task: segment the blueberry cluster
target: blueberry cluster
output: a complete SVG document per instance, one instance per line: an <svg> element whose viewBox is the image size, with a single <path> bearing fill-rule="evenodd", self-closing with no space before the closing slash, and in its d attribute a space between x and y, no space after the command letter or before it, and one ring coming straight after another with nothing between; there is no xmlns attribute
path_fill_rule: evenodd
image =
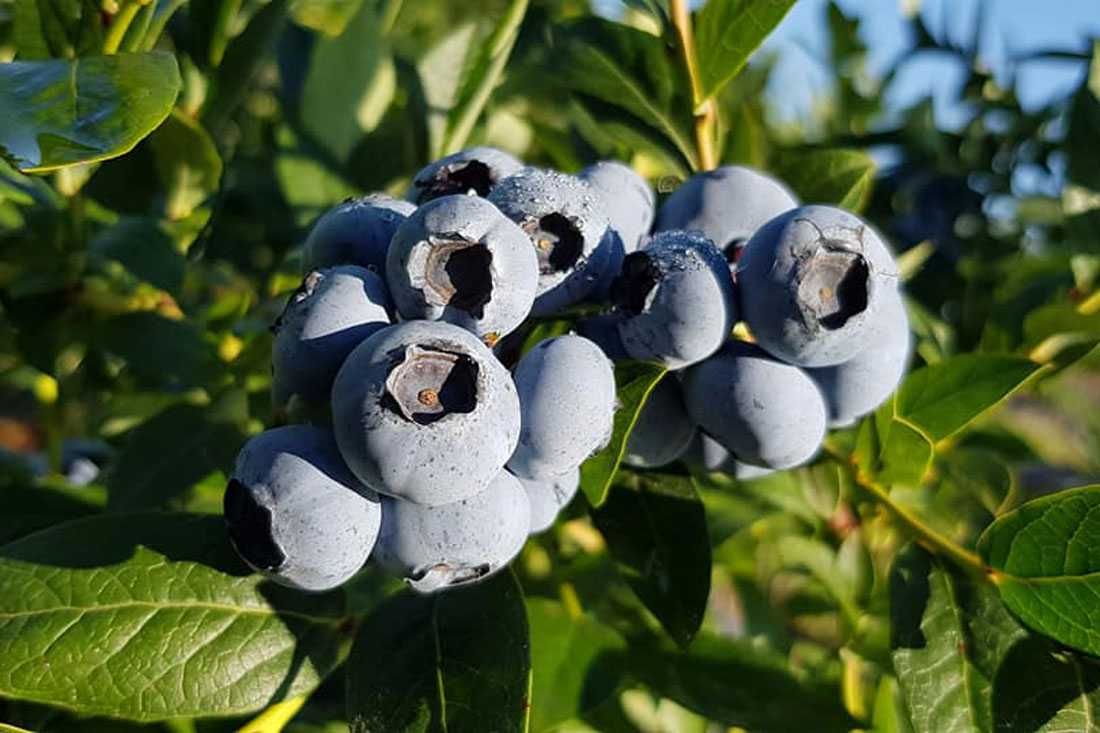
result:
<svg viewBox="0 0 1100 733"><path fill-rule="evenodd" d="M317 220L303 247L305 277L274 325L273 398L277 411L297 422L258 434L243 447L225 495L225 516L233 544L246 563L279 583L314 592L341 585L370 559L424 593L483 579L511 562L531 533L547 529L578 489L580 464L610 441L616 403L613 360L648 360L674 370L655 387L628 441L626 463L648 469L683 459L703 469L747 476L800 464L816 453L828 424L843 425L876 407L897 385L909 353L908 330L892 257L878 236L854 215L824 206L800 206L783 185L747 168L730 167L694 176L670 196L658 214L649 184L624 164L602 161L574 175L525 166L502 150L475 147L432 163L415 176L404 202L379 193L342 203ZM581 305L606 311L579 321L577 332L537 342L509 369L510 343L528 318L552 316ZM731 339L734 326L743 319L757 343Z"/></svg>

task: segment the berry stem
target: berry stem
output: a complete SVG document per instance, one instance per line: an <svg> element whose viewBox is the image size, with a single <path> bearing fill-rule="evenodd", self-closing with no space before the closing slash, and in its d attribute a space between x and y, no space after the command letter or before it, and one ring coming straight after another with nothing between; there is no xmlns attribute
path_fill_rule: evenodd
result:
<svg viewBox="0 0 1100 733"><path fill-rule="evenodd" d="M845 471L852 481L884 507L901 527L908 532L916 542L932 552L950 559L962 568L982 577L990 578L992 571L975 552L967 549L945 536L927 524L912 510L896 502L890 495L889 489L868 476L856 466L851 458L827 445L823 449L827 456Z"/></svg>
<svg viewBox="0 0 1100 733"><path fill-rule="evenodd" d="M112 20L104 40L103 51L104 55L111 55L117 53L127 31L142 6L135 0L130 2L124 2L121 8Z"/></svg>
<svg viewBox="0 0 1100 733"><path fill-rule="evenodd" d="M716 109L713 99L704 98L698 68L692 21L686 0L670 0L669 6L672 23L677 33L682 59L691 84L694 122L694 132L697 151L697 170L710 170L717 167L717 154L715 145Z"/></svg>

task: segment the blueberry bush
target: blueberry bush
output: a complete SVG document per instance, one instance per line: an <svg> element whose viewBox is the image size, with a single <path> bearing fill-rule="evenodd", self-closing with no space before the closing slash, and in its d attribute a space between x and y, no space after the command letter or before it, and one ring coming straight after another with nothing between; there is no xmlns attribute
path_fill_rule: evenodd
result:
<svg viewBox="0 0 1100 733"><path fill-rule="evenodd" d="M885 79L870 75L858 20L827 5L829 90L808 120L779 122L764 98L775 58L758 50L796 0L632 0L619 6L566 0L412 3L399 0L15 0L0 7L0 731L551 731L1100 731L1100 247L1100 50L1041 54L1081 68L1080 87L1035 109L1020 105L1013 80L993 76L976 49L909 20L914 45ZM955 100L967 117L955 130L936 127L931 98L899 111L883 103L892 78L922 53L951 58L966 74Z"/></svg>

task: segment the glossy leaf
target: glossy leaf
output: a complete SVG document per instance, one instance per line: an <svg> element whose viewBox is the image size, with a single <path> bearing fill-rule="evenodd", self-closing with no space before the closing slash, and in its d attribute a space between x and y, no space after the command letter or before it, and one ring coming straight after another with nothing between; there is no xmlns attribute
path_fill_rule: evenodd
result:
<svg viewBox="0 0 1100 733"><path fill-rule="evenodd" d="M558 58L562 82L572 91L628 113L639 122L659 133L673 145L693 169L697 164L692 132L691 99L686 98L690 85L680 66L672 63L662 40L642 31L609 21L592 19L564 26L561 54Z"/></svg>
<svg viewBox="0 0 1100 733"><path fill-rule="evenodd" d="M396 87L396 74L391 53L381 34L382 30L373 3L363 3L345 31L338 38L319 38L315 44L302 92L300 111L303 127L317 143L342 162L346 161L352 150L365 134L376 127L393 99Z"/></svg>
<svg viewBox="0 0 1100 733"><path fill-rule="evenodd" d="M606 540L610 554L636 594L678 644L687 645L699 629L709 595L711 576L711 554L704 507L691 478L671 475L630 473L618 479L603 506L592 510L592 519Z"/></svg>
<svg viewBox="0 0 1100 733"><path fill-rule="evenodd" d="M484 582L425 597L407 591L391 598L366 619L360 629L347 665L347 717L353 732L380 731L436 731L459 730L526 731L528 722L528 701L531 667L528 627L522 592L514 575L506 571Z"/></svg>
<svg viewBox="0 0 1100 733"><path fill-rule="evenodd" d="M622 678L625 645L621 637L613 630L587 615L571 616L563 604L547 599L531 597L526 604L531 637L532 688L531 693L531 731L548 731L571 719L578 719L610 698L617 688Z"/></svg>
<svg viewBox="0 0 1100 733"><path fill-rule="evenodd" d="M124 154L162 122L170 112L180 88L180 78L175 58L166 52L82 57L68 60L19 61L0 65L0 152L24 171L39 171L112 158Z"/></svg>
<svg viewBox="0 0 1100 733"><path fill-rule="evenodd" d="M138 514L89 517L50 528L0 548L0 659L0 695L51 704L80 712L145 721L187 716L242 715L261 709L274 700L310 692L341 658L343 598L341 593L309 595L280 588L249 572L230 547L221 517L177 514Z"/></svg>
<svg viewBox="0 0 1100 733"><path fill-rule="evenodd" d="M859 212L864 208L869 199L876 170L874 160L864 151L840 149L823 150L799 150L780 154L772 164L771 171L792 188L801 200L808 203L830 204L853 211Z"/></svg>
<svg viewBox="0 0 1100 733"><path fill-rule="evenodd" d="M1100 594L1100 484L1065 491L1031 501L1002 516L986 529L979 541L978 550L994 572L993 579L1005 603L1025 624L1065 645L1096 655L1100 653L1100 608L1095 601Z"/></svg>
<svg viewBox="0 0 1100 733"><path fill-rule="evenodd" d="M729 726L738 726L762 733L782 733L799 730L827 733L834 731L847 731L856 725L844 709L836 682L822 677L809 678L798 675L789 667L785 657L762 648L747 640L728 639L704 633L683 652L638 650L631 656L631 670L657 694L667 697L713 721Z"/></svg>
<svg viewBox="0 0 1100 733"><path fill-rule="evenodd" d="M696 35L697 57L703 99L711 98L739 73L751 56L794 5L795 0L709 0L702 7L696 20Z"/></svg>
<svg viewBox="0 0 1100 733"><path fill-rule="evenodd" d="M172 501L182 499L186 492L211 472L220 471L227 475L231 472L234 459L245 438L239 421L230 420L209 408L190 405L177 405L168 408L134 429L107 475L110 509L117 511L162 508Z"/></svg>
<svg viewBox="0 0 1100 733"><path fill-rule="evenodd" d="M584 462L581 467L581 488L591 505L598 507L605 501L625 454L627 442L645 402L656 385L667 373L666 367L646 362L628 361L615 364L615 376L618 404L614 418L613 433L608 445Z"/></svg>
<svg viewBox="0 0 1100 733"><path fill-rule="evenodd" d="M894 405L895 415L916 427L932 441L937 441L952 435L1016 390L1041 368L1039 364L1022 357L979 353L955 356L939 363L916 370L907 377L895 396Z"/></svg>
<svg viewBox="0 0 1100 733"><path fill-rule="evenodd" d="M890 585L893 662L914 729L919 733L937 733L948 730L990 732L994 729L992 707L992 686L994 677L1005 654L1027 634L1008 614L992 589L955 573L922 549L912 545L899 556L892 571Z"/></svg>

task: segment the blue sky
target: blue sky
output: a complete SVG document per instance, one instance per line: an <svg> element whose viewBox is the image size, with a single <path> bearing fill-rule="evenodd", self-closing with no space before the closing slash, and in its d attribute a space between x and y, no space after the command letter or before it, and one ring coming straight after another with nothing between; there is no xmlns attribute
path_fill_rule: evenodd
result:
<svg viewBox="0 0 1100 733"><path fill-rule="evenodd" d="M1039 50L1088 50L1090 37L1100 37L1100 0L985 0L986 9L980 36L980 56L1003 84L1012 82L1008 59ZM826 58L828 39L824 24L827 0L800 0L764 47L778 54L778 65L768 92L773 108L781 118L798 118L809 114L815 95L829 79L821 62ZM930 31L939 38L945 35L959 44L968 43L976 23L979 0L839 0L844 12L862 18L861 33L869 48L870 73L880 76L909 51L911 43L902 8L917 7ZM966 73L955 60L923 53L908 60L889 92L888 99L895 107L904 107L931 93L935 100L937 123L950 129L964 120L964 111L949 103ZM1034 108L1078 85L1086 71L1086 65L1069 61L1037 60L1018 65L1016 90L1025 108Z"/></svg>

